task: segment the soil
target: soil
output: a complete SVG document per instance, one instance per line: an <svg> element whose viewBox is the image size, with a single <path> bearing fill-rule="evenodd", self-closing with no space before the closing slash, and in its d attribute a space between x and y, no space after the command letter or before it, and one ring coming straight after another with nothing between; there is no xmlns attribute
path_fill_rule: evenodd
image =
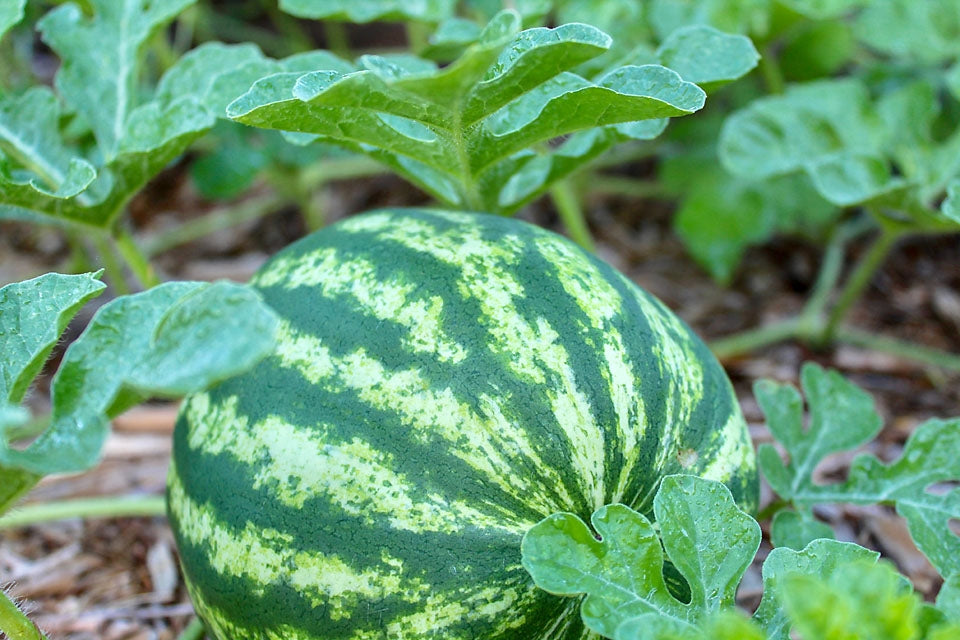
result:
<svg viewBox="0 0 960 640"><path fill-rule="evenodd" d="M0 531L0 580L51 637L66 640L171 640L189 623L193 612L179 576L171 534L163 517L73 520ZM794 239L781 239L749 251L735 281L727 289L717 285L691 260L671 230L669 207L658 201L595 197L585 203L600 255L665 302L707 340L762 325L796 312L802 306L816 273L822 248ZM787 342L724 363L733 380L756 443L771 441L750 386L761 377L796 383L801 363L810 360L838 369L873 395L887 427L869 449L887 461L898 456L907 437L925 418L960 416L960 377L883 354L847 347L818 352ZM960 237L906 241L896 248L849 319L860 327L960 354ZM162 494L176 406L150 403L118 418L101 466L83 475L46 478L24 502L31 503L85 496ZM165 252L155 259L164 279L246 279L271 254L307 231L297 209L290 205L252 221ZM902 521L887 507L839 507L819 509L817 514L836 528L839 537L878 549L908 575L928 599L934 598L941 581L912 543ZM138 237L147 239L172 226L202 215L214 206L194 193L181 165L166 172L132 203L130 220ZM69 251L66 241L55 232L11 223L0 224L0 285L65 267ZM423 195L396 178L384 176L334 183L321 194L329 221L376 206L426 203ZM754 563L740 592L740 603L749 608L757 605L760 589L759 565ZM522 217L548 227L559 228L549 202L540 202L523 211ZM851 455L831 457L817 471L825 480L844 477ZM39 411L47 405L47 383L41 380L30 399ZM67 333L75 336L91 311L85 311ZM267 187L256 187L251 198Z"/></svg>

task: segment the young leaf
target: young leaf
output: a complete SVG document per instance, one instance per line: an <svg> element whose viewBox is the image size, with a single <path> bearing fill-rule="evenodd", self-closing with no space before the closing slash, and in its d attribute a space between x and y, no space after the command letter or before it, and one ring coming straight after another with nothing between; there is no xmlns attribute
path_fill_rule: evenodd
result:
<svg viewBox="0 0 960 640"><path fill-rule="evenodd" d="M577 152L562 154L558 161L535 164L520 188L514 183L511 194L502 194L507 182L533 157L528 148L580 131L687 114L703 106L704 92L675 73L657 65L619 67L592 81L569 71L582 63L605 52L611 39L598 29L584 24L566 24L553 29L537 28L519 32L519 14L508 11L499 13L460 58L442 70L426 60L363 56L360 70L276 74L262 79L227 108L231 117L246 124L308 134L372 156L450 205L502 211L541 189L546 178L570 173L571 166L593 157L590 150L612 143L616 135L598 145L577 143ZM649 135L653 129L643 125L637 135ZM628 136L636 132L627 128L617 132Z"/></svg>
<svg viewBox="0 0 960 640"><path fill-rule="evenodd" d="M84 304L101 293L106 285L99 281L98 274L75 275L48 274L26 281L7 285L0 289L0 351L0 405L21 403L30 384L39 372L67 324Z"/></svg>
<svg viewBox="0 0 960 640"><path fill-rule="evenodd" d="M623 505L608 505L594 513L590 521L601 538L597 540L583 521L573 514L554 514L533 527L525 536L521 547L524 567L530 572L538 586L558 595L588 594L581 607L581 616L590 629L611 637L622 622L647 614L667 619L671 628L693 625L722 607L731 605L737 584L756 552L760 539L759 526L750 516L739 510L728 490L722 484L690 476L668 476L663 481L654 502L654 510L661 529L668 557L690 586L692 599L689 605L679 601L668 591L663 576L663 555L655 530L646 518Z"/></svg>
<svg viewBox="0 0 960 640"><path fill-rule="evenodd" d="M759 451L760 468L778 494L796 504L807 506L827 502L845 502L858 504L891 503L907 521L913 540L943 576L960 571L960 538L949 530L949 519L960 518L960 490L930 491L936 484L960 480L960 462L954 454L960 447L960 418L951 420L930 420L919 426L907 441L903 455L890 464L884 464L872 455L862 454L853 459L847 481L829 486L814 483L812 474L818 463L828 454L855 448L872 438L880 428L881 422L868 395L833 372L827 372L811 363L803 368L802 383L810 408L811 419L809 432L802 431L802 400L794 389L768 382L757 383L755 391L774 437L784 445L791 460L785 466L773 446L763 444Z"/></svg>
<svg viewBox="0 0 960 640"><path fill-rule="evenodd" d="M790 577L798 575L828 578L846 564L859 561L876 561L880 554L852 543L840 542L832 540L815 540L799 551L783 547L776 548L767 556L762 569L764 592L760 605L753 619L762 626L771 640L790 640L791 621L784 607L786 597L784 584Z"/></svg>
<svg viewBox="0 0 960 640"><path fill-rule="evenodd" d="M754 391L773 435L787 450L791 462L785 466L774 447L767 443L758 449L758 462L771 487L785 500L798 501L813 487L812 476L815 467L827 455L856 447L872 439L881 428L881 420L874 410L872 397L833 371L827 371L809 362L802 369L801 380L810 408L810 427L806 432L803 428L803 402L799 392L791 386L778 384L764 380L755 384Z"/></svg>
<svg viewBox="0 0 960 640"><path fill-rule="evenodd" d="M843 565L826 577L798 574L786 576L780 585L780 593L794 628L804 640L830 640L855 637L864 640L913 640L919 631L917 619L922 602L901 575L885 562L858 561Z"/></svg>
<svg viewBox="0 0 960 640"><path fill-rule="evenodd" d="M100 309L82 335L67 350L52 385L53 412L50 427L25 450L12 449L5 438L0 438L0 466L36 474L85 470L95 464L107 432L109 419L150 395L180 395L212 384L247 369L272 347L276 317L253 292L238 285L182 282L164 284L139 294L116 299Z"/></svg>
<svg viewBox="0 0 960 640"><path fill-rule="evenodd" d="M456 5L456 0L425 0L418 2L411 2L407 0L366 0L359 2L352 0L280 0L280 9L298 17L317 19L346 21L356 23L363 23L375 21L406 21L439 22L452 16Z"/></svg>

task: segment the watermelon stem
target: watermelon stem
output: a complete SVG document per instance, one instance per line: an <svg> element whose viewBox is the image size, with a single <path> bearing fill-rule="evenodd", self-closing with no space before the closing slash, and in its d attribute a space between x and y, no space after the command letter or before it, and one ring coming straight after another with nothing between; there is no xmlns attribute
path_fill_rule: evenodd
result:
<svg viewBox="0 0 960 640"><path fill-rule="evenodd" d="M71 518L107 518L149 516L164 516L166 512L163 496L148 495L119 497L111 496L51 502L23 506L10 513L0 517L0 530Z"/></svg>
<svg viewBox="0 0 960 640"><path fill-rule="evenodd" d="M570 238L579 245L591 253L595 251L594 243L576 192L568 179L561 179L553 184L549 190L550 196Z"/></svg>
<svg viewBox="0 0 960 640"><path fill-rule="evenodd" d="M47 637L39 629L20 609L9 597L6 593L0 592L0 629L8 640L47 640Z"/></svg>
<svg viewBox="0 0 960 640"><path fill-rule="evenodd" d="M177 640L201 640L205 635L205 628L199 618L194 618L179 636Z"/></svg>

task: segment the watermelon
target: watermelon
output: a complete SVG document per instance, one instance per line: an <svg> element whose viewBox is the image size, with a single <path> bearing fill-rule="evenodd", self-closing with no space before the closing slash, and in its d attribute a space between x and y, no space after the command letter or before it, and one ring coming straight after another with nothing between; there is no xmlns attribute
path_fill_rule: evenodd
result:
<svg viewBox="0 0 960 640"><path fill-rule="evenodd" d="M707 348L674 314L611 267L558 235L523 222L489 215L420 209L379 211L353 217L304 238L274 256L251 282L282 318L276 351L251 371L186 400L176 425L168 491L169 514L189 592L209 632L220 640L587 638L575 599L559 598L536 588L521 565L520 540L528 529L552 512L569 511L587 519L596 508L619 501L650 515L659 478L669 473L693 473L725 482L744 509L756 508L757 482L752 446L729 381Z"/></svg>

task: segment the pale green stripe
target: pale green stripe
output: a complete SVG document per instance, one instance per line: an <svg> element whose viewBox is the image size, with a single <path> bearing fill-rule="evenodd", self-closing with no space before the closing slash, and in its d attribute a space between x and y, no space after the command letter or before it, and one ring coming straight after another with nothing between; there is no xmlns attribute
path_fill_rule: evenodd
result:
<svg viewBox="0 0 960 640"><path fill-rule="evenodd" d="M504 416L497 396L482 394L477 399L480 409L479 415L467 404L459 401L450 388L436 389L415 369L390 371L378 360L370 356L362 348L345 356L334 357L317 337L299 332L283 321L278 332L278 354L281 366L297 370L310 382L335 393L349 388L371 407L397 414L403 422L413 428L425 444L437 438L444 440L451 454L459 458L506 493L544 514L563 509L570 499L561 480L560 472L543 461L521 427L513 424ZM515 514L499 512L502 528L521 532L535 524ZM530 464L536 470L517 474L510 471ZM559 495L559 503L552 496Z"/></svg>
<svg viewBox="0 0 960 640"><path fill-rule="evenodd" d="M591 328L601 335L603 356L607 366L602 371L617 417L617 433L624 459L620 469L616 487L609 502L621 502L642 450L639 446L648 426L642 395L635 386L638 381L621 333L614 322L622 313L622 296L597 269L584 260L578 249L550 238L542 238L536 243L543 254L557 269L557 277L563 287L591 322Z"/></svg>
<svg viewBox="0 0 960 640"><path fill-rule="evenodd" d="M414 577L404 574L402 561L383 553L381 564L364 570L355 569L338 557L317 552L291 550L292 536L274 529L257 526L248 521L242 530L235 529L218 520L213 510L192 500L185 492L175 468L171 468L168 484L168 504L178 523L178 532L188 543L204 548L209 565L219 574L245 580L254 595L263 596L269 586L287 584L316 606L327 604L331 618L349 618L354 612L356 598L375 600L396 597L409 602L418 602L431 587Z"/></svg>
<svg viewBox="0 0 960 640"><path fill-rule="evenodd" d="M454 533L470 525L522 535L524 527L505 523L500 517L482 513L461 500L449 502L439 495L428 495L416 500L417 488L400 474L393 471L395 464L390 456L358 438L345 442L337 442L336 430L325 425L292 425L273 415L250 427L246 416L237 414L238 397L230 396L212 405L208 394L197 394L187 401L184 414L190 426L188 445L206 455L228 454L256 472L252 489L267 489L284 505L299 509L311 498L322 497L352 516L363 518L368 523L387 521L392 528L418 532Z"/></svg>
<svg viewBox="0 0 960 640"><path fill-rule="evenodd" d="M453 231L442 232L434 226L409 218L400 228L390 227L379 231L378 237L427 254L462 271L458 284L460 295L478 302L482 311L480 319L489 332L488 349L504 357L515 375L538 385L546 385L548 371L560 381L559 388L546 388L557 422L568 438L573 459L572 468L577 473L583 493L592 504L602 506L605 494L604 477L604 431L596 423L587 397L577 386L569 355L556 332L543 317L531 325L517 310L524 305L525 290L514 274L515 264L523 248L523 241L514 236L503 235L494 243L485 239L478 227L466 226Z"/></svg>
<svg viewBox="0 0 960 640"><path fill-rule="evenodd" d="M705 478L722 482L726 482L737 475L743 474L754 467L755 463L752 445L742 417L738 411L734 411L728 418L723 428L714 433L706 447L712 447L719 439L720 446L707 466L698 474Z"/></svg>
<svg viewBox="0 0 960 640"><path fill-rule="evenodd" d="M688 427L691 418L704 393L704 374L703 367L694 349L692 340L682 338L690 333L676 315L660 303L648 297L625 278L620 276L633 287L635 299L654 334L651 340L650 348L667 384L665 392L665 412L667 424L657 425L662 435L654 467L660 471L673 461L683 433ZM673 336L682 336L679 340Z"/></svg>
<svg viewBox="0 0 960 640"><path fill-rule="evenodd" d="M467 349L449 336L442 330L443 300L439 295L421 299L413 295L418 287L417 283L403 281L397 276L386 280L379 276L373 263L365 259L344 257L334 248L324 248L304 255L280 256L254 278L254 285L261 287L282 286L286 289L311 288L310 294L331 298L348 297L359 312L399 324L407 329L408 333L403 339L404 345L415 352L432 354L444 362L459 363L467 356Z"/></svg>
<svg viewBox="0 0 960 640"><path fill-rule="evenodd" d="M359 631L351 636L351 640L381 640L385 638L411 638L436 637L438 631L478 621L489 623L492 628L485 636L498 637L503 632L523 622L525 612L537 598L543 597L529 581L520 578L511 583L497 582L493 584L467 585L458 590L434 594L425 599L423 610L385 621L382 628L375 631ZM475 635L468 631L455 632L446 630L442 636L448 640L475 640ZM518 566L517 571L527 575Z"/></svg>

